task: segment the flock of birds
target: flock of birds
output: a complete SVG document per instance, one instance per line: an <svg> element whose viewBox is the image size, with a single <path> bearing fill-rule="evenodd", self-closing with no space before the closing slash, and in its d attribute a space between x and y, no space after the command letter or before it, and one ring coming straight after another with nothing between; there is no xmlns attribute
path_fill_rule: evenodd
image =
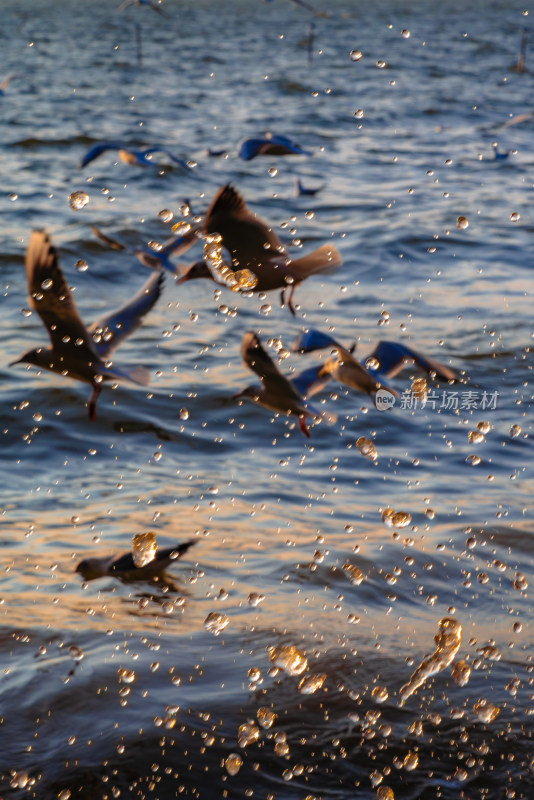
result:
<svg viewBox="0 0 534 800"><path fill-rule="evenodd" d="M149 372L143 366L118 366L111 358L114 350L138 328L161 296L165 272L173 273L179 285L201 278L245 294L281 291L281 303L295 316L293 301L296 286L309 278L338 270L342 265L341 255L332 244L326 244L294 260L272 228L249 209L241 194L230 183L220 187L197 227L187 226L156 250L146 247L133 252L153 272L132 298L117 310L88 325L81 320L58 260L57 250L44 230L33 230L24 256L30 307L41 317L51 343L27 351L9 365L23 363L89 384L92 390L87 404L90 421L95 419L97 401L105 382L128 381L145 387L149 382ZM436 378L453 383L457 378L456 372L398 342L380 341L362 363L354 355L355 345L346 347L318 329L308 328L298 336L291 349L302 354L328 348L331 355L291 378L282 373L254 331L245 331L241 343L242 362L257 375L261 383L245 387L234 398L248 398L279 414L296 417L302 434L309 436L308 422L329 415L316 411L309 399L331 379L372 398L382 389L397 397L398 392L387 384L406 364L412 364ZM157 552L156 557L141 569L130 552L117 559L112 557L83 559L76 569L87 580L107 575L127 579L154 579L195 542L187 542ZM188 173L195 165L158 146L138 150L119 141L99 142L90 148L79 163L81 169L111 150L127 165L151 165L153 154L161 153ZM286 136L271 133L240 142L237 155L246 162L258 156L307 156L311 153ZM203 257L182 270L171 260L200 241L204 245ZM159 4L150 0L125 0L118 10L134 5L145 5L163 15ZM112 249L127 249L121 243L92 228L99 239ZM306 188L297 178L297 194L314 196L321 188ZM7 76L0 88L3 92L13 76ZM226 151L207 151L210 156L224 155ZM495 158L507 157L495 147ZM311 9L299 0L292 1Z"/></svg>

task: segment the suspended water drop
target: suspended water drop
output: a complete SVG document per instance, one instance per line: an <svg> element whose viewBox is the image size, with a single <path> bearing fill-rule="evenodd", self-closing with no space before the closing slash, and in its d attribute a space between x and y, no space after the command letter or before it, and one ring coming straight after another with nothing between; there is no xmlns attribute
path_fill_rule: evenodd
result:
<svg viewBox="0 0 534 800"><path fill-rule="evenodd" d="M366 369L371 370L379 370L381 365L380 361L374 356L369 356L365 361L365 365Z"/></svg>
<svg viewBox="0 0 534 800"><path fill-rule="evenodd" d="M229 775L233 776L237 775L243 763L243 761L239 754L231 753L225 760L224 764L227 771Z"/></svg>
<svg viewBox="0 0 534 800"><path fill-rule="evenodd" d="M31 316L32 312L30 309L26 308L22 308L21 310L21 314L26 317L27 317Z"/></svg>
<svg viewBox="0 0 534 800"><path fill-rule="evenodd" d="M260 707L257 712L257 719L260 725L263 729L267 729L271 728L275 721L276 715L273 711L266 707Z"/></svg>
<svg viewBox="0 0 534 800"><path fill-rule="evenodd" d="M179 414L180 419L185 420L189 419L189 411L185 408L181 408Z"/></svg>
<svg viewBox="0 0 534 800"><path fill-rule="evenodd" d="M475 431L468 431L468 439L470 443L478 444L485 441L485 437L483 433L479 430Z"/></svg>
<svg viewBox="0 0 534 800"><path fill-rule="evenodd" d="M393 789L385 785L382 785L378 787L376 794L376 800L394 800L394 793Z"/></svg>
<svg viewBox="0 0 534 800"><path fill-rule="evenodd" d="M304 653L296 647L292 645L285 645L281 644L271 649L270 654L270 659L273 664L291 675L299 675L307 668L307 659Z"/></svg>
<svg viewBox="0 0 534 800"><path fill-rule="evenodd" d="M70 207L75 210L79 210L86 206L89 202L89 196L86 192L82 191L77 191L70 194L68 199Z"/></svg>
<svg viewBox="0 0 534 800"><path fill-rule="evenodd" d="M471 455L470 455L465 459L467 463L473 466L479 465L480 464L482 459L477 455L473 454Z"/></svg>
<svg viewBox="0 0 534 800"><path fill-rule="evenodd" d="M227 627L230 621L229 617L221 613L215 612L210 612L204 622L204 628L210 632L217 636Z"/></svg>
<svg viewBox="0 0 534 800"><path fill-rule="evenodd" d="M152 532L143 533L134 535L132 541L132 554L134 563L137 568L140 568L151 562L156 556L157 549L156 534Z"/></svg>
<svg viewBox="0 0 534 800"><path fill-rule="evenodd" d="M409 680L399 691L399 702L401 706L429 677L434 675L450 665L460 646L462 627L454 618L447 617L440 620L438 634L434 637L436 648L433 654L423 660L419 666L411 676Z"/></svg>
<svg viewBox="0 0 534 800"><path fill-rule="evenodd" d="M461 659L453 664L452 673L453 679L458 686L464 686L468 683L470 676L471 672L471 668L465 660Z"/></svg>
<svg viewBox="0 0 534 800"><path fill-rule="evenodd" d="M375 446L372 440L364 437L360 437L356 442L356 445L361 453L368 458L373 461L374 461L378 458L378 454Z"/></svg>
<svg viewBox="0 0 534 800"><path fill-rule="evenodd" d="M464 229L468 228L469 224L469 223L468 219L464 216L459 216L457 219L457 227L460 229Z"/></svg>
<svg viewBox="0 0 534 800"><path fill-rule="evenodd" d="M174 216L172 211L166 208L161 210L158 213L158 217L165 223L172 221L173 217Z"/></svg>
<svg viewBox="0 0 534 800"><path fill-rule="evenodd" d="M263 304L260 308L260 313L266 316L271 312L272 308L271 304Z"/></svg>
<svg viewBox="0 0 534 800"><path fill-rule="evenodd" d="M520 572L516 572L513 584L514 589L521 591L525 591L528 587L528 583L526 577Z"/></svg>
<svg viewBox="0 0 534 800"><path fill-rule="evenodd" d="M50 278L44 280L41 284L41 288L45 291L50 289L53 285L53 280Z"/></svg>
<svg viewBox="0 0 534 800"><path fill-rule="evenodd" d="M249 745L254 743L259 740L260 731L257 725L253 721L249 720L249 721L240 725L238 729L238 743L241 748L245 748Z"/></svg>
<svg viewBox="0 0 534 800"><path fill-rule="evenodd" d="M134 670L129 670L125 668L119 668L117 671L118 676L121 683L130 684L134 682L136 677Z"/></svg>
<svg viewBox="0 0 534 800"><path fill-rule="evenodd" d="M473 711L482 722L488 724L494 720L499 714L499 707L493 704L484 699L479 699L473 706Z"/></svg>
<svg viewBox="0 0 534 800"><path fill-rule="evenodd" d="M511 222L515 222L519 221L520 217L520 214L517 212L512 212L510 215L510 220Z"/></svg>
<svg viewBox="0 0 534 800"><path fill-rule="evenodd" d="M477 424L477 428L481 433L486 434L491 430L491 426L489 422L487 421L479 421Z"/></svg>
<svg viewBox="0 0 534 800"><path fill-rule="evenodd" d="M351 61L356 62L358 62L362 57L362 52L356 49L355 49L350 52L350 57Z"/></svg>
<svg viewBox="0 0 534 800"><path fill-rule="evenodd" d="M406 29L402 29L404 30L401 30L401 36L405 38L410 38L410 31Z"/></svg>
<svg viewBox="0 0 534 800"><path fill-rule="evenodd" d="M388 691L386 687L376 687L371 691L371 696L375 702L380 704L385 702L389 696Z"/></svg>
<svg viewBox="0 0 534 800"><path fill-rule="evenodd" d="M509 434L511 438L515 438L519 436L521 433L521 428L519 425L515 424L513 425L512 425L509 431Z"/></svg>
<svg viewBox="0 0 534 800"><path fill-rule="evenodd" d="M354 111L353 116L358 119L360 119L364 117L364 110L360 108L359 108Z"/></svg>
<svg viewBox="0 0 534 800"><path fill-rule="evenodd" d="M327 677L326 673L317 673L305 677L301 679L298 685L298 691L302 694L312 694L322 687Z"/></svg>
<svg viewBox="0 0 534 800"><path fill-rule="evenodd" d="M347 576L350 581L353 585L360 585L363 581L365 577L363 573L359 567L350 563L351 562L345 562L342 567L342 569Z"/></svg>
<svg viewBox="0 0 534 800"><path fill-rule="evenodd" d="M265 598L265 595L253 592L248 595L248 604L253 607L255 607L262 603Z"/></svg>

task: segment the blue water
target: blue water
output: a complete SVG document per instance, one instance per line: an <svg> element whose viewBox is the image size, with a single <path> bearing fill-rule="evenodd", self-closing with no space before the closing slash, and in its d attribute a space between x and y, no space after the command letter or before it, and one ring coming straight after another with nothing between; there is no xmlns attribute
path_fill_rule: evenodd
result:
<svg viewBox="0 0 534 800"><path fill-rule="evenodd" d="M140 6L120 12L103 0L84 3L4 0L0 36L3 74L16 73L0 99L0 251L1 433L0 793L3 798L288 798L372 798L389 786L395 798L531 798L534 791L532 756L532 263L533 118L513 119L532 110L532 55L527 47L525 71L515 71L522 28L531 20L520 3L402 3L312 2L327 16L316 16L288 0L165 1L166 18ZM164 294L143 325L117 352L117 363L150 369L151 387L104 386L94 423L87 419L87 386L8 362L47 340L37 313L29 315L23 254L32 228L45 228L52 238L81 315L88 323L136 292L149 274L131 253L109 251L91 234L92 225L134 248L167 238L186 197L200 216L219 187L229 181L279 234L295 257L331 241L345 260L339 273L314 277L296 289L297 318L279 306L279 295L244 297L200 280L179 286L167 275ZM338 420L312 425L308 441L293 421L232 397L253 379L239 357L242 334L254 329L264 341L279 337L287 349L301 328L310 325L329 332L364 359L379 339L399 340L457 370L465 382L453 387L433 384L438 406L378 412L368 398L332 383L315 400ZM74 568L82 558L128 552L135 534L151 530L162 547L195 537L197 545L158 582L125 583L110 577L84 584ZM473 668L468 685L457 686L448 667L426 681L401 707L399 691L434 646L441 618L454 617L463 627L457 656ZM197 164L194 170L131 167L108 152L80 171L78 164L89 146L105 139L136 147L160 146ZM270 130L290 136L314 153L312 157L237 159L238 142ZM307 656L308 668L299 676L274 671L269 649L290 644ZM275 723L244 749L237 730L263 707L276 713ZM443 391L475 392L477 408L441 409ZM387 507L412 515L408 527L391 529L380 516ZM325 356L291 354L279 366L287 374ZM300 678L317 672L327 676L315 694L299 693ZM226 615L230 623L217 637L203 625L211 611ZM372 463L355 446L359 437L373 438L379 457ZM409 367L392 382L399 392L409 390L415 371ZM73 191L86 191L90 202L80 211L68 206ZM315 197L296 196L297 176L307 186L324 186ZM237 775L230 775L223 762L234 752L244 761ZM470 443L467 433L488 422L484 442ZM480 699L498 707L494 720L479 713ZM350 583L346 562L360 568L363 582ZM504 161L493 160L493 141L512 154ZM315 25L310 64L307 45L311 21ZM495 407L482 409L482 392L494 398ZM200 243L180 263L202 257ZM251 591L265 596L258 606L248 604ZM157 214L166 208L175 215L166 225ZM227 150L227 157L209 157L207 148Z"/></svg>

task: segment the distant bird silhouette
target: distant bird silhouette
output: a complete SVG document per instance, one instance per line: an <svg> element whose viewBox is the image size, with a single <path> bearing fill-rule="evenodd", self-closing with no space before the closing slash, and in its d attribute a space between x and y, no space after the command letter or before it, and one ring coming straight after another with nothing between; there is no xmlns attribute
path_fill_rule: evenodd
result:
<svg viewBox="0 0 534 800"><path fill-rule="evenodd" d="M305 9L311 12L317 16L323 17L327 16L325 13L316 11L317 10L303 0L289 0L296 5ZM265 0L265 2L272 2L272 0Z"/></svg>
<svg viewBox="0 0 534 800"><path fill-rule="evenodd" d="M76 571L86 580L92 580L106 576L113 577L128 581L139 580L152 580L161 575L164 571L189 550L196 542L192 540L170 548L158 549L153 560L140 567L136 566L131 551L118 557L113 556L103 557L92 557L84 559L77 564Z"/></svg>
<svg viewBox="0 0 534 800"><path fill-rule="evenodd" d="M197 240L196 229L192 229L187 234L174 236L163 242L159 250L146 246L140 248L132 249L118 240L108 236L95 226L92 226L91 229L95 236L104 244L112 250L125 250L135 255L142 264L150 268L158 270L162 268L176 275L178 268L170 261L170 257L180 255L192 246Z"/></svg>
<svg viewBox="0 0 534 800"><path fill-rule="evenodd" d="M300 179L301 178L297 178L296 183L297 195L304 196L314 196L320 192L324 187L324 185L316 188L306 187L305 188Z"/></svg>
<svg viewBox="0 0 534 800"><path fill-rule="evenodd" d="M158 162L152 160L149 156L155 153L162 153L168 157L172 162L177 164L185 170L191 170L194 168L184 160L175 156L164 148L158 147L153 147L142 149L136 149L126 146L119 142L103 142L93 145L86 153L80 163L79 167L82 168L89 164L103 153L110 150L118 151L119 159L128 165L149 166L157 166Z"/></svg>
<svg viewBox="0 0 534 800"><path fill-rule="evenodd" d="M352 389L365 392L372 396L383 386L394 394L398 394L385 383L384 379L395 377L407 364L414 364L427 373L433 373L442 380L451 381L457 380L457 374L448 367L418 353L403 344L395 342L379 341L372 353L367 356L363 365L352 356L353 349L347 349L341 345L331 336L312 328L299 335L292 346L294 352L306 353L330 347L336 354L329 357L318 371L318 378L330 375L336 380Z"/></svg>
<svg viewBox="0 0 534 800"><path fill-rule="evenodd" d="M231 254L232 270L246 269L252 272L257 280L253 292L264 292L282 288L282 304L286 303L291 313L295 313L292 303L293 294L296 286L310 276L337 269L342 265L341 256L333 245L325 245L302 257L292 260L273 230L249 210L240 194L230 184L220 188L206 213L204 223L204 234L218 233L222 238L222 246ZM181 283L198 278L216 280L205 262L199 261L190 266L177 283Z"/></svg>
<svg viewBox="0 0 534 800"><path fill-rule="evenodd" d="M510 155L510 151L499 151L497 142L492 142L492 147L494 154L494 160L498 160L500 161L508 159L509 155Z"/></svg>
<svg viewBox="0 0 534 800"><path fill-rule="evenodd" d="M261 379L261 386L253 385L247 387L233 397L236 399L246 397L271 410L286 415L294 415L298 417L299 427L306 437L310 436L306 423L307 418L317 416L316 412L310 409L304 397L291 381L284 376L264 349L258 336L253 332L245 332L242 340L241 351L244 364L253 371Z"/></svg>
<svg viewBox="0 0 534 800"><path fill-rule="evenodd" d="M305 149L298 144L287 137L282 135L268 133L265 137L243 139L239 145L238 154L241 159L247 161L261 155L273 156L294 155L313 155L311 151Z"/></svg>
<svg viewBox="0 0 534 800"><path fill-rule="evenodd" d="M2 81L0 84L0 96L1 96L5 95L5 91L10 82L16 77L16 73L9 73Z"/></svg>
<svg viewBox="0 0 534 800"><path fill-rule="evenodd" d="M87 327L83 323L77 312L71 293L59 266L57 253L48 236L42 231L32 231L26 253L25 263L29 292L29 305L38 313L50 336L51 344L27 351L11 364L26 363L90 384L93 388L88 403L89 418L94 421L96 414L96 403L104 381L128 380L146 387L149 382L149 372L142 367L120 368L111 363L109 359L110 353L130 334L140 326L142 318L154 305L160 295L163 283L163 275L161 271L151 276L138 293L124 306Z"/></svg>
<svg viewBox="0 0 534 800"><path fill-rule="evenodd" d="M168 16L158 4L152 0L124 0L124 2L116 9L120 12L131 6L145 7L149 7L154 11L165 17Z"/></svg>

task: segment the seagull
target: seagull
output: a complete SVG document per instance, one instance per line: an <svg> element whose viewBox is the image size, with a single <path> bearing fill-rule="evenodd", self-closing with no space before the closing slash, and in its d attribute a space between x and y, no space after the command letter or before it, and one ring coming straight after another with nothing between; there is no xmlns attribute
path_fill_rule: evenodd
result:
<svg viewBox="0 0 534 800"><path fill-rule="evenodd" d="M304 187L299 177L298 179L297 177L296 182L297 195L304 196L314 196L320 192L325 186L321 186L316 188Z"/></svg>
<svg viewBox="0 0 534 800"><path fill-rule="evenodd" d="M497 142L492 142L492 146L494 153L494 159L499 161L508 159L509 155L510 155L510 151L499 151Z"/></svg>
<svg viewBox="0 0 534 800"><path fill-rule="evenodd" d="M128 380L144 386L149 384L149 373L144 367L122 368L115 366L109 359L110 353L127 336L140 326L142 318L154 305L161 293L164 277L161 271L151 276L137 294L126 304L118 310L86 327L79 316L70 291L59 265L56 250L45 232L36 230L31 233L26 253L25 263L29 292L29 303L32 309L38 313L50 336L51 344L29 350L10 364L28 363L89 384L93 387L88 403L89 419L94 420L96 416L96 403L104 381Z"/></svg>
<svg viewBox="0 0 534 800"><path fill-rule="evenodd" d="M420 354L405 345L395 342L379 341L373 351L365 360L365 366L355 359L352 353L356 346L347 349L341 345L331 336L311 327L296 338L292 346L292 352L306 353L329 347L336 353L327 359L317 373L318 378L330 376L353 390L365 392L371 396L382 387L398 396L397 392L390 388L382 378L391 378L398 374L407 364L415 364L424 371L446 381L456 381L458 376L450 368Z"/></svg>
<svg viewBox="0 0 534 800"><path fill-rule="evenodd" d="M267 133L265 137L259 138L250 138L242 140L239 146L238 154L241 159L246 161L250 160L259 155L277 156L286 155L312 155L311 151L305 149L287 137L282 135Z"/></svg>
<svg viewBox="0 0 534 800"><path fill-rule="evenodd" d="M273 230L249 210L240 194L230 185L224 185L216 194L205 216L204 234L218 233L222 238L222 246L230 253L232 260L232 271L246 269L253 273L257 281L252 290L257 293L282 288L281 303L287 305L293 316L295 312L292 303L292 297L296 286L310 276L339 268L342 263L341 256L333 245L324 245L303 257L292 260ZM204 261L193 263L177 282L181 283L198 278L205 278L217 281Z"/></svg>
<svg viewBox="0 0 534 800"><path fill-rule="evenodd" d="M261 381L261 386L253 385L247 387L234 396L234 400L245 396L273 411L287 415L293 414L298 417L299 427L305 436L310 437L306 422L306 418L319 416L308 405L304 397L296 387L294 383L283 375L263 347L259 338L254 332L248 331L243 336L241 347L241 353L244 364L257 374Z"/></svg>
<svg viewBox="0 0 534 800"><path fill-rule="evenodd" d="M167 15L157 3L152 0L124 0L124 2L116 9L120 12L133 5L134 6L142 7L143 6L148 7L163 16L167 18Z"/></svg>
<svg viewBox="0 0 534 800"><path fill-rule="evenodd" d="M153 560L139 567L136 566L131 552L126 553L117 558L113 556L85 558L76 565L76 572L81 574L84 579L88 581L107 576L120 578L127 581L136 580L151 580L160 575L176 560L186 553L188 549L196 543L193 539L174 547L158 550Z"/></svg>
<svg viewBox="0 0 534 800"><path fill-rule="evenodd" d="M197 229L192 229L188 232L182 235L177 235L169 238L157 249L147 246L131 250L123 243L118 240L108 236L95 226L92 226L91 229L95 236L104 244L111 249L116 251L125 250L135 255L144 266L158 270L162 268L176 275L178 269L170 260L170 255L179 255L186 251L197 239Z"/></svg>
<svg viewBox="0 0 534 800"><path fill-rule="evenodd" d="M5 95L5 91L12 79L16 77L16 73L9 73L2 81L0 84L0 96L4 96Z"/></svg>
<svg viewBox="0 0 534 800"><path fill-rule="evenodd" d="M164 153L172 162L177 164L185 170L193 170L192 166L184 160L176 157L167 150L160 147L154 147L143 149L135 149L125 146L119 142L102 142L92 146L86 153L82 159L79 166L80 169L94 160L103 153L109 150L117 150L120 160L129 165L148 166L153 166L158 164L149 157L154 153Z"/></svg>

